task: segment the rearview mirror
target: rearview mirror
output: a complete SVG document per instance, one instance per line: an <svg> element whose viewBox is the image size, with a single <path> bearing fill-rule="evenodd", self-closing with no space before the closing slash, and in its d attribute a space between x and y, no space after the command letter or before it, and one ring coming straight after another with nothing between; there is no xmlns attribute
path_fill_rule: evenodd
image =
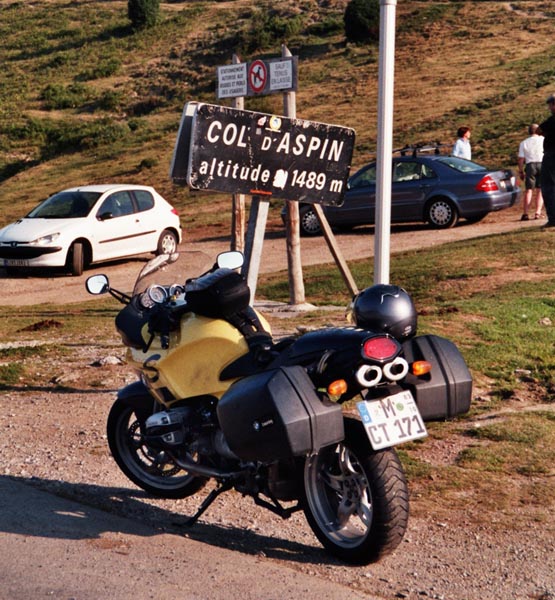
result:
<svg viewBox="0 0 555 600"><path fill-rule="evenodd" d="M108 292L109 288L109 281L107 275L100 274L89 277L86 281L86 288L89 293L93 295L99 295Z"/></svg>
<svg viewBox="0 0 555 600"><path fill-rule="evenodd" d="M224 252L218 255L217 260L218 267L223 268L233 269L237 269L242 266L244 262L244 258L242 253L238 251L227 251L229 252Z"/></svg>

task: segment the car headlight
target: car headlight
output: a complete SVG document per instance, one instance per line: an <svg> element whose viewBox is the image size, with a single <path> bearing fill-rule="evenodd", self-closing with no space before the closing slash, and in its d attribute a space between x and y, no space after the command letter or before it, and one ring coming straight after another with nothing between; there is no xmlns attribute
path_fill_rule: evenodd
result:
<svg viewBox="0 0 555 600"><path fill-rule="evenodd" d="M53 234L47 235L36 239L29 243L31 245L45 246L53 243L60 237L60 233L55 233Z"/></svg>

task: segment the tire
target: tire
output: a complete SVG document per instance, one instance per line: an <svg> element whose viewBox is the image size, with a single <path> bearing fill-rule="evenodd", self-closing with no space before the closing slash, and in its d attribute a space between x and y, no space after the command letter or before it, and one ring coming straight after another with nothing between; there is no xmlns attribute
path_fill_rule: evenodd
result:
<svg viewBox="0 0 555 600"><path fill-rule="evenodd" d="M345 439L340 444L322 449L319 453L306 459L304 471L304 511L309 525L326 550L341 560L351 564L364 565L378 560L390 553L401 543L407 527L409 510L408 489L403 469L395 450L391 449L373 451L362 425L357 419L345 417Z"/></svg>
<svg viewBox="0 0 555 600"><path fill-rule="evenodd" d="M84 268L84 245L80 242L74 242L71 247L68 257L69 268L72 275L75 276L79 276L83 274Z"/></svg>
<svg viewBox="0 0 555 600"><path fill-rule="evenodd" d="M300 233L305 236L313 236L321 234L321 230L318 218L315 212L311 206L302 206L299 211Z"/></svg>
<svg viewBox="0 0 555 600"><path fill-rule="evenodd" d="M122 471L131 481L144 490L158 497L172 499L178 499L187 497L199 491L206 484L206 479L190 475L174 464L168 456L161 450L150 448L143 440L141 430L143 422L149 415L137 415L132 407L120 401L116 401L110 411L107 424L107 434L110 450L116 462Z"/></svg>
<svg viewBox="0 0 555 600"><path fill-rule="evenodd" d="M177 236L172 231L168 230L164 230L161 234L157 245L157 249L156 254L159 255L168 254L172 254L177 251L178 241Z"/></svg>
<svg viewBox="0 0 555 600"><path fill-rule="evenodd" d="M435 198L427 205L426 214L426 219L434 228L443 229L450 228L456 225L459 217L457 209L453 202L446 198Z"/></svg>

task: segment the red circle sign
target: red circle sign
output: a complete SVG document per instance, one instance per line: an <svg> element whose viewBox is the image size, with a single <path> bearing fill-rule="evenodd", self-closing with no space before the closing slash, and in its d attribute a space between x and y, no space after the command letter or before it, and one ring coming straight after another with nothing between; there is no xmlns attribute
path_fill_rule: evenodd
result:
<svg viewBox="0 0 555 600"><path fill-rule="evenodd" d="M267 68L265 64L262 60L256 60L250 65L248 74L250 86L255 93L259 93L262 92L266 84L267 78Z"/></svg>

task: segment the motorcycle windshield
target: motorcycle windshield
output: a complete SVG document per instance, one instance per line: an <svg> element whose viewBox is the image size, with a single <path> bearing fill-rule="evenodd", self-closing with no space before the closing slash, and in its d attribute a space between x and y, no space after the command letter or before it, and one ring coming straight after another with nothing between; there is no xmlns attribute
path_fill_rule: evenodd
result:
<svg viewBox="0 0 555 600"><path fill-rule="evenodd" d="M211 268L214 261L209 255L201 251L185 251L180 253L166 254L157 256L151 260L143 267L138 276L133 289L133 295L142 294L149 286L154 285L168 286L175 285L184 285L187 279L197 277Z"/></svg>

